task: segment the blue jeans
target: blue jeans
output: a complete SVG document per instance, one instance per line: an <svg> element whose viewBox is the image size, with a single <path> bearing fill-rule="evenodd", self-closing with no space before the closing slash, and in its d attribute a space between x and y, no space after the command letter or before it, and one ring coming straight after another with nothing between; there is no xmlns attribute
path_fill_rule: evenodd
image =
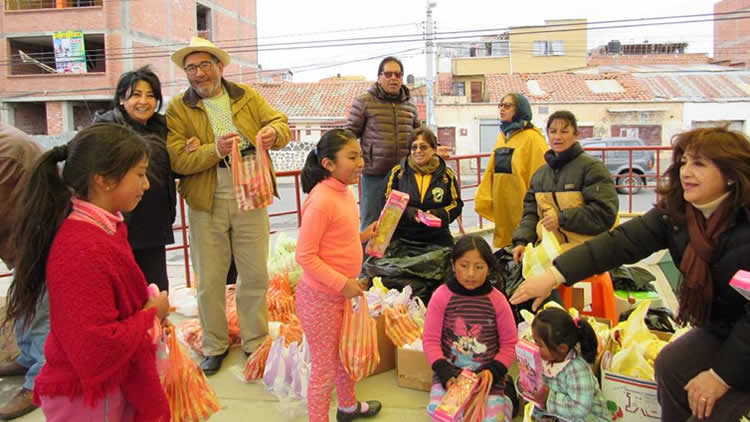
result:
<svg viewBox="0 0 750 422"><path fill-rule="evenodd" d="M16 321L15 328L15 333L17 344L20 350L20 355L17 359L16 362L24 367L28 368L24 383L23 388L33 391L34 383L35 379L45 362L44 349L45 343L49 329L49 303L46 291L39 300L34 318L28 327L24 327L24 319L20 318Z"/></svg>
<svg viewBox="0 0 750 422"><path fill-rule="evenodd" d="M382 176L362 175L360 185L361 189L360 208L361 230L363 230L370 224L378 219L385 204L385 193L388 175Z"/></svg>

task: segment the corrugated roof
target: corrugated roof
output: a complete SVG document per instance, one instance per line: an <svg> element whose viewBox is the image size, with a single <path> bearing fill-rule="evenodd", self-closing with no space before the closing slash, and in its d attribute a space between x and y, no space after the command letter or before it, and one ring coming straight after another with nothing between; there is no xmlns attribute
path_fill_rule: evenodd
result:
<svg viewBox="0 0 750 422"><path fill-rule="evenodd" d="M671 73L653 74L636 74L635 77L651 92L655 99L660 100L705 101L723 100L750 99L750 72L725 72L720 74L713 73L705 74L697 73L693 74Z"/></svg>

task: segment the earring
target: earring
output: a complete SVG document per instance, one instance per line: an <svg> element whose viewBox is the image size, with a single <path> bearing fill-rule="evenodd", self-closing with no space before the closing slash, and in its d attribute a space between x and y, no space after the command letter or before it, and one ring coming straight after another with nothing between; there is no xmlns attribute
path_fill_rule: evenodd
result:
<svg viewBox="0 0 750 422"><path fill-rule="evenodd" d="M733 186L735 182L731 180L727 182L727 186Z"/></svg>

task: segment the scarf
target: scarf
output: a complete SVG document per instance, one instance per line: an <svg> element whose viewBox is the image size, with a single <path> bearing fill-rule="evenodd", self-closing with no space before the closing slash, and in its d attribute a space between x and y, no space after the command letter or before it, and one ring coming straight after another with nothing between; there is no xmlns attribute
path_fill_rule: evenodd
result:
<svg viewBox="0 0 750 422"><path fill-rule="evenodd" d="M506 139L510 137L513 132L529 127L534 127L531 123L532 117L532 112L529 102L523 94L513 94L509 94L513 99L515 107L515 112L512 121L509 122L501 121L501 131L505 134Z"/></svg>
<svg viewBox="0 0 750 422"><path fill-rule="evenodd" d="M717 244L719 237L728 225L728 215L730 211L732 202L730 199L725 199L706 221L702 213L691 204L687 204L685 214L689 238L689 242L683 254L680 264L680 270L683 275L683 281L680 289L678 322L701 326L706 324L710 316L713 297L713 282L709 266L713 251Z"/></svg>
<svg viewBox="0 0 750 422"><path fill-rule="evenodd" d="M418 165L411 155L409 155L407 161L410 168L419 173L424 174L433 174L440 166L440 160L438 156L434 155L428 162L423 165Z"/></svg>

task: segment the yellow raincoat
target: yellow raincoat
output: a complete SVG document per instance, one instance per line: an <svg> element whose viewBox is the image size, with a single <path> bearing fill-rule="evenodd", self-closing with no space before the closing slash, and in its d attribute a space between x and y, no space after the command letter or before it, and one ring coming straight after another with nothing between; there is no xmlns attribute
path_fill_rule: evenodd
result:
<svg viewBox="0 0 750 422"><path fill-rule="evenodd" d="M500 132L475 197L475 210L481 216L495 223L494 238L493 243L496 248L504 247L511 244L513 232L518 225L523 214L523 200L530 183L531 178L538 168L545 164L544 154L548 149L548 145L541 131L535 127L520 130L514 133L506 140L505 135Z"/></svg>

